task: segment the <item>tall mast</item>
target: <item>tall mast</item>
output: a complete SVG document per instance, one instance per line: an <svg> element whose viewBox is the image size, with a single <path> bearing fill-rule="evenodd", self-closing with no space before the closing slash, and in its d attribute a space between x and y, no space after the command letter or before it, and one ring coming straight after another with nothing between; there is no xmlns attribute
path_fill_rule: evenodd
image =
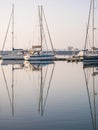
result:
<svg viewBox="0 0 98 130"><path fill-rule="evenodd" d="M94 0L92 0L92 47L94 47ZM94 52L94 49L93 50Z"/></svg>
<svg viewBox="0 0 98 130"><path fill-rule="evenodd" d="M14 4L12 4L12 50L14 50Z"/></svg>
<svg viewBox="0 0 98 130"><path fill-rule="evenodd" d="M14 4L12 4L12 8L10 17L7 29L5 36L4 42L3 43L2 52L4 49L5 45L8 34L10 25L11 23L11 19L12 21L12 50L14 50Z"/></svg>
<svg viewBox="0 0 98 130"><path fill-rule="evenodd" d="M90 5L89 12L87 25L86 32L85 42L84 49L85 50L87 46L87 41L89 29L90 20L91 16L92 3L92 0L91 0ZM85 54L85 51L84 52Z"/></svg>

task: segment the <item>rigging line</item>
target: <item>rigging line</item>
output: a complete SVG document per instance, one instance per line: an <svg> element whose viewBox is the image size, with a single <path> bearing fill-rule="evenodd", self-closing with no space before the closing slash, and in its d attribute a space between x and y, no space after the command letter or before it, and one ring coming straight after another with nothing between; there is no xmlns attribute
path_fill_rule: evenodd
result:
<svg viewBox="0 0 98 130"><path fill-rule="evenodd" d="M12 104L10 95L7 82L6 78L3 67L1 66L4 79L7 91L8 97L9 97L10 105Z"/></svg>
<svg viewBox="0 0 98 130"><path fill-rule="evenodd" d="M45 33L43 25L42 21L43 23L42 18L42 11L41 6L38 6L38 12L39 18L39 22L40 30L39 28L40 32L40 41L41 45L43 41L43 36L46 44L46 48L48 51L48 47L46 41ZM35 33L34 32L34 34L35 34Z"/></svg>
<svg viewBox="0 0 98 130"><path fill-rule="evenodd" d="M86 85L87 92L89 103L91 116L93 128L94 130L94 124L93 113L91 103L90 95L89 91L87 78L86 75L85 69L84 68L84 73Z"/></svg>
<svg viewBox="0 0 98 130"><path fill-rule="evenodd" d="M49 83L46 96L43 106L43 111L45 108L47 99L49 92L50 88L53 75L55 66L55 63L53 66L52 73L51 74Z"/></svg>
<svg viewBox="0 0 98 130"><path fill-rule="evenodd" d="M5 36L5 38L3 43L2 52L4 50L5 44L7 37L9 29L12 16L13 12L13 9L12 9L9 21L7 29Z"/></svg>
<svg viewBox="0 0 98 130"><path fill-rule="evenodd" d="M86 48L86 46L88 34L89 26L90 20L91 14L90 16L91 12L92 2L92 0L91 0L90 5L89 13L87 26L86 31L86 36L85 40L84 51Z"/></svg>
<svg viewBox="0 0 98 130"><path fill-rule="evenodd" d="M88 42L91 49L91 46L90 37L88 33Z"/></svg>
<svg viewBox="0 0 98 130"><path fill-rule="evenodd" d="M89 82L90 78L91 74L90 76L91 72L91 69L88 69L87 73L88 81L86 82Z"/></svg>
<svg viewBox="0 0 98 130"><path fill-rule="evenodd" d="M45 21L48 34L50 41L53 52L55 55L55 53L52 41L49 30L48 26L45 15L43 8L42 6L43 15L45 20Z"/></svg>
<svg viewBox="0 0 98 130"><path fill-rule="evenodd" d="M46 40L45 31L44 30L44 26L43 28L43 33L46 46L47 52L48 50L48 46Z"/></svg>
<svg viewBox="0 0 98 130"><path fill-rule="evenodd" d="M42 44L43 40L42 35L42 25L43 27L42 22L42 7L40 6L38 6L39 18L40 31L40 38L41 50L42 52Z"/></svg>

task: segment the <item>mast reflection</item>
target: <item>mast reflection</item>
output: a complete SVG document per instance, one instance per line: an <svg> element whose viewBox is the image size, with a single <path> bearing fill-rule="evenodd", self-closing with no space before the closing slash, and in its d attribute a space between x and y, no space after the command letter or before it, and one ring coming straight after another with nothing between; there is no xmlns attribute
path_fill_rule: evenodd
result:
<svg viewBox="0 0 98 130"><path fill-rule="evenodd" d="M50 88L53 75L54 71L55 65L53 61L44 61L39 63L31 62L27 62L26 60L25 65L26 66L28 66L27 69L29 66L30 70L34 71L38 71L39 73L39 79L36 79L39 81L40 79L39 87L38 85L39 89L39 100L38 107L38 111L41 116L43 116L46 105L47 99L49 92ZM51 70L47 68L50 67L47 65L52 65L51 68ZM44 89L47 88L47 89L45 92ZM48 77L48 81L45 80L47 80L47 75ZM49 70L49 74L48 72ZM45 83L47 82L47 84Z"/></svg>
<svg viewBox="0 0 98 130"><path fill-rule="evenodd" d="M49 62L49 61L37 63L37 62L20 61L11 61L3 60L1 64L2 71L5 84L7 92L7 93L9 100L12 112L12 116L14 117L15 113L14 106L15 108L14 104L15 100L15 94L14 90L16 89L14 89L15 83L14 84L15 76L15 71L18 70L24 69L24 70L37 73L37 71L40 76L38 77L41 79L36 79L38 83L40 81L38 88L39 86L39 96L38 107L38 111L41 116L43 116L46 105L47 99L49 92L51 84L52 79L55 66L54 62L52 61ZM9 65L11 66L11 86L8 86L7 80L7 76L5 75L4 66L6 66ZM48 65L51 65L50 70L48 66ZM10 93L10 89L11 87L11 91ZM48 81L45 80L49 79L48 80ZM49 70L49 74L48 72ZM48 75L48 79L47 77ZM45 88L45 92L44 90Z"/></svg>
<svg viewBox="0 0 98 130"><path fill-rule="evenodd" d="M96 111L96 95L97 95L95 86L96 84L95 83L95 79L98 74L97 66L98 67L96 64L91 65L89 66L90 65L86 66L88 65L84 66L83 65L85 78L87 92L89 104L91 116L92 122L93 130L97 130L96 125L97 125L96 122L97 118L96 120L96 114L97 116ZM92 90L90 93L91 88Z"/></svg>

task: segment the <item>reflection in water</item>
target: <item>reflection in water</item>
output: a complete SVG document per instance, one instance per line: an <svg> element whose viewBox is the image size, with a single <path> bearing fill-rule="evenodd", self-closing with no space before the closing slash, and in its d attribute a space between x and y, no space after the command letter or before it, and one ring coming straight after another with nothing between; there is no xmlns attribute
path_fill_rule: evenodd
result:
<svg viewBox="0 0 98 130"><path fill-rule="evenodd" d="M5 61L1 63L0 69L1 75L0 81L1 85L0 92L0 129L3 130L9 129L7 130L33 130L31 129L44 130L66 130L64 129L70 130L74 129L75 130L97 130L98 124L97 114L97 110L98 104L96 98L98 99L96 95L97 88L92 87L92 85L98 85L97 81L98 67L85 67L83 72L83 67L81 63L77 64L69 64L65 62L52 62L44 63L46 62L37 63L31 62L25 61L27 62L9 61ZM85 82L86 80L86 89L82 86L85 86ZM84 79L84 73L85 74L85 81ZM89 105L87 104L89 99ZM88 111L90 106L90 112ZM92 81L93 78L93 83ZM87 97L88 94L88 99Z"/></svg>
<svg viewBox="0 0 98 130"><path fill-rule="evenodd" d="M8 96L9 100L12 110L12 116L14 116L14 71L13 73L14 69L12 64L12 86L11 84L12 92L12 96L10 96L9 88L8 85L7 81L3 67L1 66L2 67L2 71L5 83Z"/></svg>
<svg viewBox="0 0 98 130"><path fill-rule="evenodd" d="M12 116L14 116L14 71L16 70L25 69L27 71L32 71L32 73L36 71L40 72L40 77L41 78L36 80L38 81L40 80L40 82L39 86L38 86L40 90L39 97L39 101L38 110L41 115L42 116L43 116L45 108L48 95L50 87L53 74L55 65L53 61L46 61L46 62L44 61L39 63L24 61L26 62L22 61L10 61L4 60L1 65L3 75L5 83L8 96L9 100L12 110ZM3 68L4 65L11 65L12 67L12 84L11 86L12 90L12 94L10 95L9 89L6 76ZM50 64L54 65L52 67L52 69L50 73L49 82L47 84L47 89L45 97L43 97L44 89L46 86L46 79L48 72L48 65ZM46 70L43 71L44 67L46 67Z"/></svg>
<svg viewBox="0 0 98 130"><path fill-rule="evenodd" d="M91 116L92 122L93 130L97 130L96 127L96 119L97 121L96 114L96 94L97 96L95 85L95 77L98 73L97 69L95 68L98 66L94 65L91 65L93 66L84 66L84 72L86 84L87 91L89 103ZM92 89L92 91L90 94L90 89ZM91 81L90 79L91 77ZM90 88L91 87L93 88Z"/></svg>
<svg viewBox="0 0 98 130"><path fill-rule="evenodd" d="M36 80L39 81L39 86L38 86L40 90L39 91L39 101L38 110L41 116L43 116L45 108L48 95L51 84L51 82L54 70L55 65L53 61L45 61L38 63L37 63L30 61L31 62L26 61L25 64L25 66L28 66L27 69L29 66L30 70L35 71L39 71L40 75L39 77L41 78ZM50 73L50 76L48 77L49 79L48 78L49 81L48 82L47 81L46 80L48 72L48 66L49 64L53 64L52 69ZM46 88L47 87L46 96L44 93L45 86ZM46 68L44 71L44 67L46 67ZM46 81L48 85L46 86Z"/></svg>
<svg viewBox="0 0 98 130"><path fill-rule="evenodd" d="M47 90L45 98L43 96L44 91L44 87L46 87L45 84L47 73L48 69L47 67L46 72L44 72L45 75L43 77L43 68L41 66L40 73L40 88L39 101L39 109L38 110L42 117L45 109L45 108L48 95L50 87L53 74L54 70L54 66L53 65L52 71L50 76L49 81L47 88Z"/></svg>

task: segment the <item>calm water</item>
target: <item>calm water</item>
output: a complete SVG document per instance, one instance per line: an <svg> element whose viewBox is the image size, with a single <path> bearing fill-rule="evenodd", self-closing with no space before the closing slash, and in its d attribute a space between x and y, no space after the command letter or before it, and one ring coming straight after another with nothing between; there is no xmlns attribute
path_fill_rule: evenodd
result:
<svg viewBox="0 0 98 130"><path fill-rule="evenodd" d="M0 125L0 130L97 130L98 128L98 94L97 96L98 90L98 67L94 68L87 68L83 69L83 64L81 63L75 64L77 63L69 63L59 61L61 62L55 62L55 64L43 65L32 64L26 63L12 65L11 63L7 65L5 63L1 63L0 68Z"/></svg>

